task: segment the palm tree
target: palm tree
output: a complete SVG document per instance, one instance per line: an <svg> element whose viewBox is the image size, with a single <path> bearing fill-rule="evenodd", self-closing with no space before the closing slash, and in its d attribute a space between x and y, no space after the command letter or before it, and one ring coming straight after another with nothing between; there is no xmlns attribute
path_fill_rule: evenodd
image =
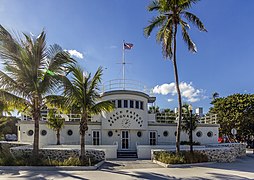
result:
<svg viewBox="0 0 254 180"><path fill-rule="evenodd" d="M190 152L193 153L193 138L192 134L195 129L197 128L198 120L198 116L194 114L193 116L192 111L192 107L190 110L190 105L186 104L183 104L183 120L182 127L181 127L183 131L186 131L184 132L188 133L189 137L190 148Z"/></svg>
<svg viewBox="0 0 254 180"><path fill-rule="evenodd" d="M212 101L215 101L218 97L219 99L219 93L218 92L214 92L212 95Z"/></svg>
<svg viewBox="0 0 254 180"><path fill-rule="evenodd" d="M65 119L61 117L61 116L58 112L58 115L55 109L49 109L48 114L47 123L48 127L55 131L56 131L57 143L57 145L60 145L60 132L64 126Z"/></svg>
<svg viewBox="0 0 254 180"><path fill-rule="evenodd" d="M81 152L80 156L81 164L84 165L86 161L85 152L85 133L88 129L88 118L92 115L98 114L102 112L108 112L114 110L114 105L109 101L100 101L100 95L98 91L99 90L98 86L101 81L102 71L101 67L97 70L93 77L91 77L91 73L87 74L78 66L72 66L70 69L72 73L73 77L72 79L65 78L64 85L64 92L63 94L66 99L65 102L66 107L70 109L75 109L75 113L81 114L80 127L80 138Z"/></svg>
<svg viewBox="0 0 254 180"><path fill-rule="evenodd" d="M174 71L176 89L178 96L178 120L177 127L176 148L176 152L179 153L180 151L180 134L181 130L182 110L181 91L180 93L178 74L176 58L177 36L177 31L179 27L181 27L182 35L184 41L187 45L190 52L196 52L197 50L196 46L190 37L188 33L188 29L190 28L189 24L184 20L184 18L195 26L201 31L207 31L202 23L198 17L191 13L187 11L193 4L197 3L200 0L154 0L148 7L148 11L158 11L158 16L154 18L150 21L148 26L144 30L145 37L146 35L148 38L153 30L159 28L157 34L156 38L157 42L161 43L164 58L168 58L172 60Z"/></svg>
<svg viewBox="0 0 254 180"><path fill-rule="evenodd" d="M67 65L75 62L68 53L63 51L61 47L57 45L53 45L49 47L46 47L46 35L43 30L37 38L35 38L23 33L24 37L15 39L4 27L0 25L0 55L3 66L3 70L0 70L0 99L13 103L17 109L28 112L32 117L34 121L34 131L33 154L34 159L38 159L39 147L39 122L41 114L40 111L44 105L46 96L56 91L61 83L66 70Z"/></svg>

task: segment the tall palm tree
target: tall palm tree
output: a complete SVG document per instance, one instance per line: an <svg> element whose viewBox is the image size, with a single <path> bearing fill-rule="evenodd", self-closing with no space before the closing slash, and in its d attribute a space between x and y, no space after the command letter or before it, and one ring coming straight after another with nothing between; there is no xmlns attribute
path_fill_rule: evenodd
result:
<svg viewBox="0 0 254 180"><path fill-rule="evenodd" d="M100 82L101 84L102 69L101 67L97 70L93 77L91 77L91 73L87 74L78 66L72 66L70 69L72 73L73 77L72 79L65 78L64 84L63 88L65 89L63 94L66 99L64 104L70 109L75 109L75 113L81 114L80 127L80 136L81 154L80 156L81 164L84 165L86 160L85 153L85 133L88 129L88 124L87 126L89 116L101 113L102 112L108 112L114 110L114 105L109 101L100 101L100 95L98 91L99 90L98 86Z"/></svg>
<svg viewBox="0 0 254 180"><path fill-rule="evenodd" d="M0 99L11 102L20 110L26 110L32 117L34 121L34 131L33 154L34 159L38 159L39 147L39 122L41 114L40 111L44 105L46 96L56 91L61 83L66 70L67 65L75 62L68 53L63 51L61 47L57 45L46 47L46 35L44 31L41 32L39 36L35 38L23 33L23 38L14 38L4 27L0 25L0 56L3 67L3 70L0 70Z"/></svg>
<svg viewBox="0 0 254 180"><path fill-rule="evenodd" d="M176 54L177 40L176 42L177 36L177 32L180 27L181 29L182 35L184 42L188 45L188 50L192 52L196 52L197 50L196 46L190 37L188 31L190 27L186 20L193 24L195 26L201 31L207 31L199 18L193 14L187 11L191 6L200 0L154 0L148 7L148 11L158 11L158 16L154 18L150 21L148 26L143 30L146 37L150 36L151 32L155 29L159 28L157 34L156 38L157 42L161 43L164 58L168 58L172 60L174 71L176 89L178 96L178 121L177 125L176 148L176 152L179 153L180 151L180 134L181 130L182 110L182 105L181 94L179 86L178 71L177 67Z"/></svg>
<svg viewBox="0 0 254 180"><path fill-rule="evenodd" d="M60 132L64 126L65 119L61 117L61 115L54 109L49 109L48 114L47 122L46 122L49 128L50 128L55 131L56 131L57 143L57 145L60 145Z"/></svg>

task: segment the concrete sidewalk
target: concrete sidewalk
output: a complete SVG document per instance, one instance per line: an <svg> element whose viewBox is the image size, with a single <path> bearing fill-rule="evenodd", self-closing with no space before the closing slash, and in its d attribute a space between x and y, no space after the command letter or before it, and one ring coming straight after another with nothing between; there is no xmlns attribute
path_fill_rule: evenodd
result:
<svg viewBox="0 0 254 180"><path fill-rule="evenodd" d="M137 169L154 168L160 168L162 167L157 164L153 163L151 160L147 160L131 159L116 159L118 160L107 161L98 169L103 170L107 170L105 169L112 170L130 169Z"/></svg>
<svg viewBox="0 0 254 180"><path fill-rule="evenodd" d="M221 163L207 164L198 166L194 166L171 168L165 168L155 167L153 163L151 166L149 161L135 161L109 161L114 165L111 170L107 164L99 170L95 171L64 171L56 169L55 171L46 171L38 169L37 171L33 170L28 170L24 171L16 169L8 170L0 170L0 180L13 179L19 179L24 180L31 179L54 180L63 180L76 179L83 180L90 179L117 180L146 179L151 179L153 180L160 179L164 180L169 179L192 179L203 180L208 179L212 180L217 179L221 180L230 179L236 180L247 179L254 179L254 156L252 155L248 156L237 159L234 163ZM142 166L138 166L139 163Z"/></svg>

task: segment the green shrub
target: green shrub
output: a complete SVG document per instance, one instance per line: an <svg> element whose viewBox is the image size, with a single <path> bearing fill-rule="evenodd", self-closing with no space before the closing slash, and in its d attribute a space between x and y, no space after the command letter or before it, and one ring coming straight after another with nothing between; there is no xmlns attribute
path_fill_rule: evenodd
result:
<svg viewBox="0 0 254 180"><path fill-rule="evenodd" d="M192 153L188 151L182 151L178 156L176 153L172 152L159 151L161 152L155 152L154 156L155 160L162 162L166 164L184 164L195 163L208 162L208 157L205 155L195 151Z"/></svg>
<svg viewBox="0 0 254 180"><path fill-rule="evenodd" d="M156 152L155 155L155 159L158 161L168 164L183 164L184 162L184 157L180 155L177 155L173 153L169 152L162 151L160 152Z"/></svg>

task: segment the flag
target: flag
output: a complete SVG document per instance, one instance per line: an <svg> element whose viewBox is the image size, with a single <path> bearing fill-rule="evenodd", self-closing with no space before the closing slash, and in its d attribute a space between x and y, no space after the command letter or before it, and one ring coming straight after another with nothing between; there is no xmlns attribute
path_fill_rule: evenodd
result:
<svg viewBox="0 0 254 180"><path fill-rule="evenodd" d="M133 45L132 43L124 43L124 49L128 49L128 50L132 49Z"/></svg>

